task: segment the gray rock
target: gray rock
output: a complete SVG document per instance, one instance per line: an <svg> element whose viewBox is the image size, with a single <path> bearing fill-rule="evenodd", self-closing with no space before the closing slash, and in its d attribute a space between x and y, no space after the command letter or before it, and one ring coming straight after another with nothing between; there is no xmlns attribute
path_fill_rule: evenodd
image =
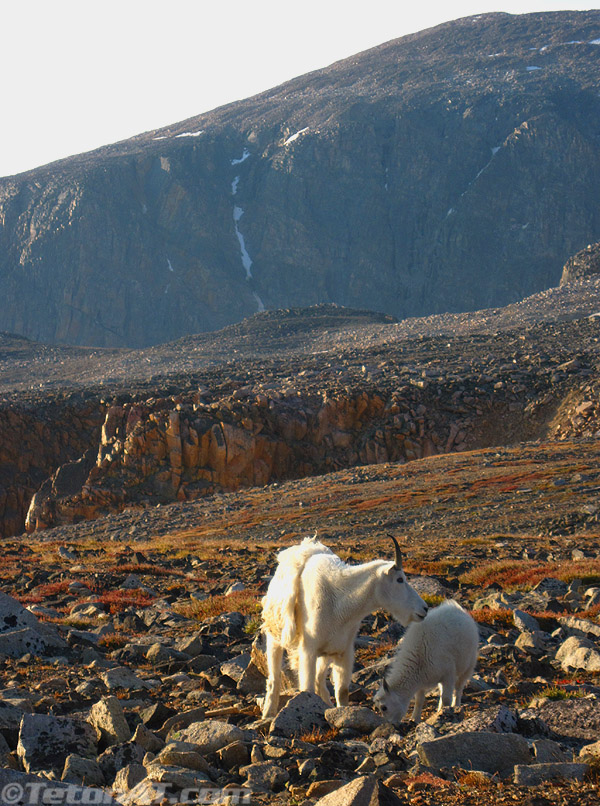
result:
<svg viewBox="0 0 600 806"><path fill-rule="evenodd" d="M328 724L324 716L327 706L319 696L311 692L305 691L293 696L279 712L272 721L270 731L271 735L292 737L315 728L328 728Z"/></svg>
<svg viewBox="0 0 600 806"><path fill-rule="evenodd" d="M537 709L537 714L561 741L584 743L595 742L600 734L600 700L585 698L571 698L564 700L545 700Z"/></svg>
<svg viewBox="0 0 600 806"><path fill-rule="evenodd" d="M516 647L527 654L533 657L538 657L544 654L547 649L547 642L545 634L539 631L536 632L522 631L515 642Z"/></svg>
<svg viewBox="0 0 600 806"><path fill-rule="evenodd" d="M0 633L0 654L14 658L18 658L28 653L38 656L44 654L47 648L47 644L43 638L38 632L31 628L27 627L22 629L7 631Z"/></svg>
<svg viewBox="0 0 600 806"><path fill-rule="evenodd" d="M148 687L146 683L128 668L123 666L106 670L100 675L106 686L111 691L120 689L129 690L140 690Z"/></svg>
<svg viewBox="0 0 600 806"><path fill-rule="evenodd" d="M211 785L211 779L205 774L199 771L193 771L184 767L155 764L153 763L147 769L148 778L156 782L170 784L176 789L200 789Z"/></svg>
<svg viewBox="0 0 600 806"><path fill-rule="evenodd" d="M52 769L62 774L66 757L72 753L85 757L94 757L97 753L95 730L86 722L72 719L41 714L24 714L20 728L17 750L18 755L24 768L27 772Z"/></svg>
<svg viewBox="0 0 600 806"><path fill-rule="evenodd" d="M596 637L600 637L600 625L585 619L576 618L572 616L558 616L558 622L572 633L579 635L592 635Z"/></svg>
<svg viewBox="0 0 600 806"><path fill-rule="evenodd" d="M597 762L600 758L600 740L589 744L582 747L579 753L579 760L583 762Z"/></svg>
<svg viewBox="0 0 600 806"><path fill-rule="evenodd" d="M118 792L125 793L129 792L139 785L146 777L146 769L142 764L136 763L132 763L118 770L114 781L113 788Z"/></svg>
<svg viewBox="0 0 600 806"><path fill-rule="evenodd" d="M221 673L238 683L250 663L251 659L250 653L245 653L221 664L220 669Z"/></svg>
<svg viewBox="0 0 600 806"><path fill-rule="evenodd" d="M178 740L192 743L197 746L197 752L202 755L209 755L214 753L234 741L243 740L245 732L236 726L215 720L206 720L190 724L179 733Z"/></svg>
<svg viewBox="0 0 600 806"><path fill-rule="evenodd" d="M559 744L551 739L541 738L532 742L532 747L534 754L536 764L549 763L561 763L569 760Z"/></svg>
<svg viewBox="0 0 600 806"><path fill-rule="evenodd" d="M370 733L385 721L381 716L369 708L357 706L343 706L341 707L329 708L325 710L324 716L329 724L339 729L349 729L357 731L361 733Z"/></svg>
<svg viewBox="0 0 600 806"><path fill-rule="evenodd" d="M443 736L417 745L417 751L420 759L425 765L438 769L455 766L467 769L479 770L493 774L497 773L503 777L512 774L515 764L530 764L531 756L527 741L519 735L510 733L497 733L478 731Z"/></svg>
<svg viewBox="0 0 600 806"><path fill-rule="evenodd" d="M541 630L538 621L528 613L517 608L513 612L513 619L515 627L522 632L526 632L535 633Z"/></svg>
<svg viewBox="0 0 600 806"><path fill-rule="evenodd" d="M241 694L262 694L265 690L266 680L265 678L253 661L251 661L241 675L237 683L237 691Z"/></svg>
<svg viewBox="0 0 600 806"><path fill-rule="evenodd" d="M158 763L168 766L176 766L203 772L208 774L210 767L208 763L198 750L198 746L195 743L183 741L174 741L167 744L161 749L156 758Z"/></svg>
<svg viewBox="0 0 600 806"><path fill-rule="evenodd" d="M518 724L518 718L516 713L502 705L486 708L451 728L454 733L474 732L478 731L498 733L512 733L517 732Z"/></svg>
<svg viewBox="0 0 600 806"><path fill-rule="evenodd" d="M120 700L113 696L109 696L104 698L92 706L88 720L93 727L95 728L98 740L108 744L115 744L129 741L131 738L131 731L124 715L123 707Z"/></svg>
<svg viewBox="0 0 600 806"><path fill-rule="evenodd" d="M164 740L159 737L142 723L141 723L136 726L135 732L131 738L133 742L139 744L146 752L158 753L163 748L165 744Z"/></svg>
<svg viewBox="0 0 600 806"><path fill-rule="evenodd" d="M556 660L560 662L562 669L567 672L574 669L582 669L586 671L600 671L600 653L595 644L583 637L575 636L571 636L561 644L556 654Z"/></svg>
<svg viewBox="0 0 600 806"><path fill-rule="evenodd" d="M280 788L289 780L289 773L283 768L271 762L259 762L257 763L248 765L239 769L240 775L245 775L247 779L244 783L243 786L253 792L271 792Z"/></svg>
<svg viewBox="0 0 600 806"><path fill-rule="evenodd" d="M97 759L106 780L114 780L118 770L132 763L141 763L144 756L143 748L133 742L128 742L116 745L112 745L105 750Z"/></svg>
<svg viewBox="0 0 600 806"><path fill-rule="evenodd" d="M106 783L100 767L95 759L84 758L75 754L70 754L65 761L64 768L62 773L61 780L65 782L85 785L90 786L102 786Z"/></svg>
<svg viewBox="0 0 600 806"><path fill-rule="evenodd" d="M589 768L589 765L584 763L564 762L562 763L542 763L526 765L515 765L514 772L514 780L515 784L526 786L536 786L546 781L558 778L580 782L584 780L585 775Z"/></svg>
<svg viewBox="0 0 600 806"><path fill-rule="evenodd" d="M241 741L236 741L229 744L217 751L217 755L220 765L229 770L234 767L238 767L249 764L250 759L250 754L247 745ZM260 758L261 761L265 759Z"/></svg>
<svg viewBox="0 0 600 806"><path fill-rule="evenodd" d="M316 802L313 806L401 806L404 802L388 787L377 778L370 776L362 776L356 778L345 785L325 795Z"/></svg>

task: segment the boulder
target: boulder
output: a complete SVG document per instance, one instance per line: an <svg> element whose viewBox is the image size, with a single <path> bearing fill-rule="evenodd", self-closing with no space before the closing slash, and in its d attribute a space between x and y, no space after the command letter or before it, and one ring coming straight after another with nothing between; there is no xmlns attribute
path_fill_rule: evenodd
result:
<svg viewBox="0 0 600 806"><path fill-rule="evenodd" d="M121 689L130 691L143 689L147 687L146 683L127 667L123 666L119 666L108 670L104 672L100 675L106 686L111 691Z"/></svg>
<svg viewBox="0 0 600 806"><path fill-rule="evenodd" d="M244 732L236 726L215 720L206 720L192 723L179 732L177 737L179 741L193 743L196 747L197 752L201 755L209 755L216 752L230 743L244 738Z"/></svg>
<svg viewBox="0 0 600 806"><path fill-rule="evenodd" d="M292 697L271 722L270 735L291 737L296 736L314 729L325 729L329 727L325 717L326 704L319 696L311 692L304 691Z"/></svg>
<svg viewBox="0 0 600 806"><path fill-rule="evenodd" d="M366 707L354 706L343 706L341 707L329 708L325 710L324 716L329 724L339 729L348 729L363 733L370 733L385 721L382 717L371 709Z"/></svg>
<svg viewBox="0 0 600 806"><path fill-rule="evenodd" d="M86 758L95 757L97 753L95 730L86 722L73 719L42 714L26 714L22 717L17 748L17 753L26 772L52 769L62 774L66 757L72 753Z"/></svg>
<svg viewBox="0 0 600 806"><path fill-rule="evenodd" d="M557 737L561 741L588 743L595 742L600 734L600 700L584 698L571 698L563 700L545 700L537 709L537 714Z"/></svg>
<svg viewBox="0 0 600 806"><path fill-rule="evenodd" d="M562 668L565 672L569 672L574 669L581 669L586 671L595 672L600 671L600 652L595 644L586 638L577 636L570 636L560 646L556 654L556 660L560 662Z"/></svg>
<svg viewBox="0 0 600 806"><path fill-rule="evenodd" d="M585 775L589 768L589 764L583 763L566 762L558 763L543 763L527 765L516 765L514 769L514 782L519 785L526 786L535 786L550 780L558 778L580 782L584 780Z"/></svg>
<svg viewBox="0 0 600 806"><path fill-rule="evenodd" d="M84 758L75 754L70 754L65 761L64 768L62 773L61 780L65 782L85 785L90 786L103 786L105 782L104 776L99 765L95 759Z"/></svg>
<svg viewBox="0 0 600 806"><path fill-rule="evenodd" d="M443 736L417 745L417 751L421 762L435 769L457 766L466 769L472 769L499 775L505 777L512 774L515 764L525 765L532 761L527 741L519 735L510 733L497 733L478 731Z"/></svg>
<svg viewBox="0 0 600 806"><path fill-rule="evenodd" d="M404 802L394 792L378 779L374 777L361 776L356 778L345 785L325 795L316 802L313 806L401 806Z"/></svg>
<svg viewBox="0 0 600 806"><path fill-rule="evenodd" d="M246 780L243 785L243 787L253 792L271 792L280 789L289 779L289 773L283 768L271 762L259 762L240 768L239 773L246 776Z"/></svg>
<svg viewBox="0 0 600 806"><path fill-rule="evenodd" d="M125 717L121 701L114 696L104 698L92 706L88 720L95 729L98 740L108 745L126 742L131 739L131 731Z"/></svg>

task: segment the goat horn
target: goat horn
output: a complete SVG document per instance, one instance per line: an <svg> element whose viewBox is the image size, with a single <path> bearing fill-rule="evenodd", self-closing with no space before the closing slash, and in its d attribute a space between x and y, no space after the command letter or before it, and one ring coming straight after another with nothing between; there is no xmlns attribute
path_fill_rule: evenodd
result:
<svg viewBox="0 0 600 806"><path fill-rule="evenodd" d="M389 693L390 691L389 685L387 682L386 678L384 677L382 680L382 682L383 688L386 693Z"/></svg>
<svg viewBox="0 0 600 806"><path fill-rule="evenodd" d="M402 567L402 553L400 549L399 545L395 537L388 533L388 535L392 540L394 544L395 548L395 566L399 571Z"/></svg>

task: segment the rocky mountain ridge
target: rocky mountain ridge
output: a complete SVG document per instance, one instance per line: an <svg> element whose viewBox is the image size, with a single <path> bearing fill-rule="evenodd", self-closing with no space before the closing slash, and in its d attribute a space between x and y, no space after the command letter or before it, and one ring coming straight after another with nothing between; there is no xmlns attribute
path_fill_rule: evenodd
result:
<svg viewBox="0 0 600 806"><path fill-rule="evenodd" d="M378 463L411 461L425 456L539 438L593 437L600 429L597 388L600 319L596 318L600 281L591 278L537 295L507 309L394 322L388 316L330 306L264 313L214 334L204 334L144 350L94 350L44 346L6 335L1 340L0 361L4 383L0 422L4 487L0 502L4 533L40 528L99 516L131 506L149 507L251 486L326 473L339 468ZM33 388L23 380L35 375L40 379ZM47 445L62 445L54 453Z"/></svg>
<svg viewBox="0 0 600 806"><path fill-rule="evenodd" d="M494 14L466 18L393 41L249 99L93 152L0 181L1 329L41 341L100 346L145 346L224 326L259 311L329 302L384 311L399 318L504 305L558 283L565 258L599 237L598 74L600 15L592 11L520 15Z"/></svg>

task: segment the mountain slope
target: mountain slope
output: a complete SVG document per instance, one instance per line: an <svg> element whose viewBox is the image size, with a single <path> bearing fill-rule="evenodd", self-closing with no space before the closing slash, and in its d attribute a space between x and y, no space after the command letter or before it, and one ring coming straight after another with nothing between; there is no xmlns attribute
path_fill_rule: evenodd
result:
<svg viewBox="0 0 600 806"><path fill-rule="evenodd" d="M40 340L103 346L145 346L235 322L258 310L328 302L380 310L402 317L503 305L558 283L565 258L600 237L599 59L600 11L519 15L493 14L467 18L390 42L261 94L167 128L0 181L0 328Z"/></svg>

